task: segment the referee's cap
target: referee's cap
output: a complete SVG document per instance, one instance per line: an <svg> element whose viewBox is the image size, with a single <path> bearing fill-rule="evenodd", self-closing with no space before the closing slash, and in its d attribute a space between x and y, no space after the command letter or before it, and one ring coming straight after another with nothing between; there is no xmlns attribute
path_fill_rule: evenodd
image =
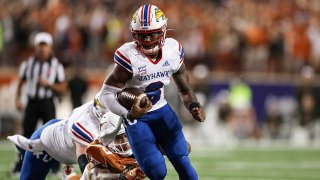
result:
<svg viewBox="0 0 320 180"><path fill-rule="evenodd" d="M44 43L48 45L52 45L53 41L52 37L49 33L45 32L39 32L41 33L37 33L35 36L34 40L34 44L35 46L41 44L39 43Z"/></svg>

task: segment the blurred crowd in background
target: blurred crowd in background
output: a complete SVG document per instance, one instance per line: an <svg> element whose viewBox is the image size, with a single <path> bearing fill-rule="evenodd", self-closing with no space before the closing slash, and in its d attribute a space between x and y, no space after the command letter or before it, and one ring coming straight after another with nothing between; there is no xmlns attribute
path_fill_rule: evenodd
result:
<svg viewBox="0 0 320 180"><path fill-rule="evenodd" d="M319 119L320 103L320 91L315 85L319 85L315 79L320 71L320 0L188 0L130 1L101 0L1 0L0 5L0 66L17 68L20 63L33 52L32 39L37 32L44 31L51 33L54 38L54 53L66 67L77 67L76 73L82 71L81 67L106 69L113 61L114 50L132 38L129 29L129 23L135 10L142 4L151 3L157 5L168 16L168 29L167 36L173 37L182 43L185 49L186 66L192 73L191 81L195 79L194 87L210 112L216 109L219 122L224 122L236 137L241 139L249 137L260 138L266 134L272 138L283 138L289 136L292 123L286 123L295 119L301 127L307 127L311 139L315 137L314 123ZM260 85L253 85L242 78L230 78L220 84L212 81L215 72L222 72L243 74L252 73L276 74L273 83L277 83L277 78L289 73L289 82L285 88L280 84L273 88L274 92L267 91L263 95L259 88L269 89L269 86L261 86L264 82L264 78L260 78ZM187 124L189 117L184 117L183 108L179 109L177 100L176 107ZM263 97L263 101L255 100ZM284 89L279 91L279 85ZM172 97L178 97L173 93Z"/></svg>
<svg viewBox="0 0 320 180"><path fill-rule="evenodd" d="M45 31L53 34L55 42L55 51L66 66L75 62L84 64L91 67L97 67L112 63L114 50L123 43L132 39L129 30L129 24L134 10L143 3L155 3L163 10L169 19L168 28L173 30L168 32L168 36L173 36L183 44L186 51L187 63L189 67L199 63L204 64L213 70L234 71L298 72L302 65L308 64L314 67L319 71L320 59L320 2L316 0L185 0L178 0L173 2L168 0L139 2L135 1L97 0L90 1L82 0L77 1L71 0L64 1L60 0L3 0L0 7L1 27L1 61L1 65L17 66L29 51L31 39L36 32Z"/></svg>

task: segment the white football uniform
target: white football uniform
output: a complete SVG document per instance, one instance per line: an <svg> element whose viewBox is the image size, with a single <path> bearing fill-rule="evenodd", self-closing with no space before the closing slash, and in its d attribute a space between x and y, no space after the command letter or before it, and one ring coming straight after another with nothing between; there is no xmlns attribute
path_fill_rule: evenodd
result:
<svg viewBox="0 0 320 180"><path fill-rule="evenodd" d="M116 50L114 57L114 62L121 66L133 74L132 79L126 82L125 87L134 87L138 88L142 90L146 93L153 104L151 111L158 109L162 107L168 103L164 98L164 85L168 85L170 82L170 78L172 74L178 71L184 59L184 52L183 48L179 42L172 38L167 38L162 49L162 58L154 62L150 59L137 48L135 42L130 42L125 44Z"/></svg>
<svg viewBox="0 0 320 180"><path fill-rule="evenodd" d="M53 124L45 128L42 133L40 137L41 142L45 145L46 149L45 150L49 155L58 161L62 163L69 164L73 164L77 163L77 159L75 151L75 146L73 140L85 146L92 142L94 139L99 137L100 132L99 128L100 124L100 120L92 114L93 102L89 102L73 110L67 119L61 121Z"/></svg>

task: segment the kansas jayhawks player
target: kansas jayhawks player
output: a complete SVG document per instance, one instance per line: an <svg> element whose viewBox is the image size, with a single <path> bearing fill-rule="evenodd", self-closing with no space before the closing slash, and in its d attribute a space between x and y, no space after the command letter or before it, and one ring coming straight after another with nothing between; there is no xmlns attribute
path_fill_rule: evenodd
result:
<svg viewBox="0 0 320 180"><path fill-rule="evenodd" d="M115 118L119 119L120 117L112 113L107 111L106 107L96 99L93 101L85 104L73 110L67 119L61 120L54 119L45 124L34 132L30 140L19 135L9 136L8 139L14 142L19 147L26 151L23 160L22 168L20 176L20 179L26 180L35 179L40 180L45 178L53 164L60 162L66 164L79 164L82 173L88 162L85 152L87 146L100 135L100 120L105 113L107 119ZM110 135L109 140L103 140L111 142L117 133L110 133L106 135Z"/></svg>
<svg viewBox="0 0 320 180"><path fill-rule="evenodd" d="M127 139L124 128L121 122L119 124L119 119L113 118L109 119L102 118L101 123L101 131L106 132L117 132L114 141L110 143L106 142L104 138L101 138L94 141L86 148L86 153L88 158L90 162L83 173L82 177L78 175L71 171L65 171L67 175L67 180L73 180L108 179L139 180L144 179L145 176L132 155L132 151Z"/></svg>
<svg viewBox="0 0 320 180"><path fill-rule="evenodd" d="M188 108L194 119L201 122L205 121L205 113L189 84L188 75L184 63L184 50L181 44L172 38L165 38L167 27L167 19L164 14L157 6L151 5L143 5L134 13L131 21L130 28L134 41L125 44L116 50L114 57L115 66L113 70L106 79L102 88L102 92L99 98L101 102L109 102L111 111L125 118L126 131L128 139L138 163L146 175L151 179L164 179L167 172L165 161L157 145L158 142L162 147L179 175L180 179L198 179L197 175L189 160L186 141L182 130L182 126L174 111L171 108L164 97L164 85L169 85L171 76L174 79L185 107ZM149 100L144 107L139 107L140 99L136 100L131 110L127 110L117 102L115 94L125 87L134 87L139 88L147 94Z"/></svg>

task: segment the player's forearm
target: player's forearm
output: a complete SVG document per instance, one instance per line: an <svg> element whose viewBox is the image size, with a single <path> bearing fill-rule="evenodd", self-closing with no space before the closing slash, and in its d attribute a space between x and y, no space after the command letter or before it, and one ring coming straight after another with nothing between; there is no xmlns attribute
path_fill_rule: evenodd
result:
<svg viewBox="0 0 320 180"><path fill-rule="evenodd" d="M127 115L128 114L128 110L121 105L119 103L116 98L116 93L120 91L120 89L116 87L105 84L104 84L101 90L99 99L105 106L106 104L107 109L110 109L110 111L118 115L123 117Z"/></svg>
<svg viewBox="0 0 320 180"><path fill-rule="evenodd" d="M103 86L101 90L101 97L100 101L101 101L105 104L107 104L108 109L109 109L114 113L122 117L123 117L127 118L129 113L128 110L119 103L116 98L116 94L123 88L128 80L132 78L132 73L128 71L124 68L120 66L116 65L115 65L113 70L105 80Z"/></svg>
<svg viewBox="0 0 320 180"><path fill-rule="evenodd" d="M190 105L193 103L198 103L198 99L197 98L192 90L187 91L189 92L180 93L180 96L183 102L185 107L188 109L189 109Z"/></svg>
<svg viewBox="0 0 320 180"><path fill-rule="evenodd" d="M185 68L184 63L174 75L173 73L173 78L176 84L181 98L186 108L189 109L190 104L198 102L197 98L195 95L194 91L193 91L189 82L189 79L188 74Z"/></svg>
<svg viewBox="0 0 320 180"><path fill-rule="evenodd" d="M88 163L88 160L85 153L86 153L86 146L82 145L79 143L75 141L72 142L75 144L76 150L76 154L78 162L79 167L82 173L83 173L85 168Z"/></svg>

